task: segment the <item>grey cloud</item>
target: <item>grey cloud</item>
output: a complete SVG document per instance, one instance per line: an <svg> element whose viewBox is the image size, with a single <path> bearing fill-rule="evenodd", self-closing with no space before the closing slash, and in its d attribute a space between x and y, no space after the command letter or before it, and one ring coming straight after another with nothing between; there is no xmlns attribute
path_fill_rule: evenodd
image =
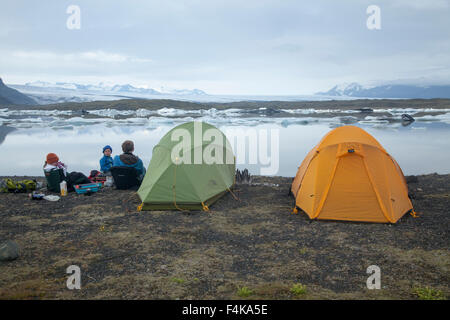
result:
<svg viewBox="0 0 450 320"><path fill-rule="evenodd" d="M305 94L323 90L339 82L369 82L423 79L444 82L450 78L450 9L447 1L436 0L428 1L334 1L330 0L313 2L256 0L240 1L107 1L101 0L55 1L46 0L38 2L24 1L5 2L0 13L0 69L6 81L25 82L33 80L95 80L136 82L159 86L176 85L190 87L201 85L200 89L215 93L282 94ZM371 31L366 28L366 7L372 4L380 5L382 30ZM66 7L75 3L81 7L81 30L67 30L66 25Z"/></svg>

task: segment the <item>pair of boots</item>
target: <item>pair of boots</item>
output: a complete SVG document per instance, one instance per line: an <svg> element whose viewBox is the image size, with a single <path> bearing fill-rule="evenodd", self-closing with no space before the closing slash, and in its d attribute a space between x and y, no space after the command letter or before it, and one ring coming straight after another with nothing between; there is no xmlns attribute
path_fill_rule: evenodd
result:
<svg viewBox="0 0 450 320"><path fill-rule="evenodd" d="M250 184L251 182L251 177L247 169L245 169L241 172L238 168L236 171L236 183L239 184Z"/></svg>

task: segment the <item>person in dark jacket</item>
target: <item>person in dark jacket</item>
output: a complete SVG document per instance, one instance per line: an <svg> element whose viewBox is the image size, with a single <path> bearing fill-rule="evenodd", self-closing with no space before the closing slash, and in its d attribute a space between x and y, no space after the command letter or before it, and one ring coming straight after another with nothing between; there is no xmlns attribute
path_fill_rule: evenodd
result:
<svg viewBox="0 0 450 320"><path fill-rule="evenodd" d="M140 181L145 176L146 170L143 165L142 159L133 154L134 150L134 145L133 141L125 140L122 145L123 154L114 156L113 166L122 166L131 167L135 168L138 172Z"/></svg>
<svg viewBox="0 0 450 320"><path fill-rule="evenodd" d="M103 148L103 152L104 156L100 159L100 171L105 174L109 174L110 172L110 170L113 165L113 158L111 157L112 151L112 150L111 146L107 145L104 147Z"/></svg>

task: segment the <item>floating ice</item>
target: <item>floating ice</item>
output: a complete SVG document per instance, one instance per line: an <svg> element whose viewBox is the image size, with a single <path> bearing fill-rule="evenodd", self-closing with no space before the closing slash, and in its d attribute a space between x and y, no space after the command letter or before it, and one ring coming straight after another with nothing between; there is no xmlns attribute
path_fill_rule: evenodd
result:
<svg viewBox="0 0 450 320"><path fill-rule="evenodd" d="M449 113L450 109L423 108L391 108L389 109L375 109L374 112L385 112L389 113L393 115L400 115L405 113L408 114L413 115L421 112L434 113L438 113L442 112Z"/></svg>
<svg viewBox="0 0 450 320"><path fill-rule="evenodd" d="M450 124L450 113L444 113L446 114L434 115L436 116L431 115L427 115L420 117L416 118L416 121L431 122L436 121L445 123Z"/></svg>
<svg viewBox="0 0 450 320"><path fill-rule="evenodd" d="M131 110L123 110L111 109L107 108L109 109L90 110L87 112L90 114L104 117L108 117L113 118L118 115L128 116L129 115L134 115L135 113L135 111Z"/></svg>
<svg viewBox="0 0 450 320"><path fill-rule="evenodd" d="M291 124L328 123L340 125L358 123L371 125L376 124L394 125L393 123L401 121L401 115L405 113L415 115L425 111L428 115L419 117L414 115L416 121L439 121L445 123L450 123L450 109L422 108L418 109L406 108L375 109L368 115L361 114L361 110L353 109L316 109L312 108L300 109L279 109L281 117L275 117L268 113L269 108L264 107L249 109L232 108L219 110L215 108L188 110L166 107L155 110L141 108L134 110L122 110L106 108L85 111L77 110L41 110L37 109L15 110L6 108L0 109L0 125L6 125L23 128L41 127L66 128L99 124L104 124L109 127L118 126L134 126L155 127L159 124L176 124L193 120L204 121L219 125L234 125L253 126L261 124L272 123L283 126L287 126Z"/></svg>

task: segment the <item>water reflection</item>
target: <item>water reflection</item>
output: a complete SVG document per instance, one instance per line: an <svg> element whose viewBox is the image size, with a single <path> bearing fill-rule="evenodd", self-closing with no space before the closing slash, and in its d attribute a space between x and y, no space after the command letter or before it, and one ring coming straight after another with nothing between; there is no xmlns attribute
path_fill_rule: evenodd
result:
<svg viewBox="0 0 450 320"><path fill-rule="evenodd" d="M13 131L16 130L15 128L6 126L0 125L0 145L2 144L8 134Z"/></svg>
<svg viewBox="0 0 450 320"><path fill-rule="evenodd" d="M105 124L100 123L81 126L74 125L56 129L48 127L15 129L0 125L0 175L42 175L42 165L47 153L53 152L59 155L60 159L68 165L70 171L80 171L86 173L93 169L98 169L103 146L108 144L112 146L114 155L121 153L121 144L126 138L135 142L135 152L143 161L147 168L151 158L153 147L158 143L162 136L178 123L165 123L152 126L126 125L109 127ZM449 142L450 124L438 122L424 123L413 122L408 126L402 126L400 122L395 126L383 123L367 125L363 123L356 123L375 137L399 163L405 174L450 173L450 146ZM279 176L294 176L298 167L311 148L332 128L338 125L319 121L313 122L300 122L287 124L282 122L255 124L253 129L279 129ZM226 133L228 129L240 128L246 130L248 126L213 123ZM254 174L259 174L260 166L244 164L237 166L242 169L246 167Z"/></svg>

